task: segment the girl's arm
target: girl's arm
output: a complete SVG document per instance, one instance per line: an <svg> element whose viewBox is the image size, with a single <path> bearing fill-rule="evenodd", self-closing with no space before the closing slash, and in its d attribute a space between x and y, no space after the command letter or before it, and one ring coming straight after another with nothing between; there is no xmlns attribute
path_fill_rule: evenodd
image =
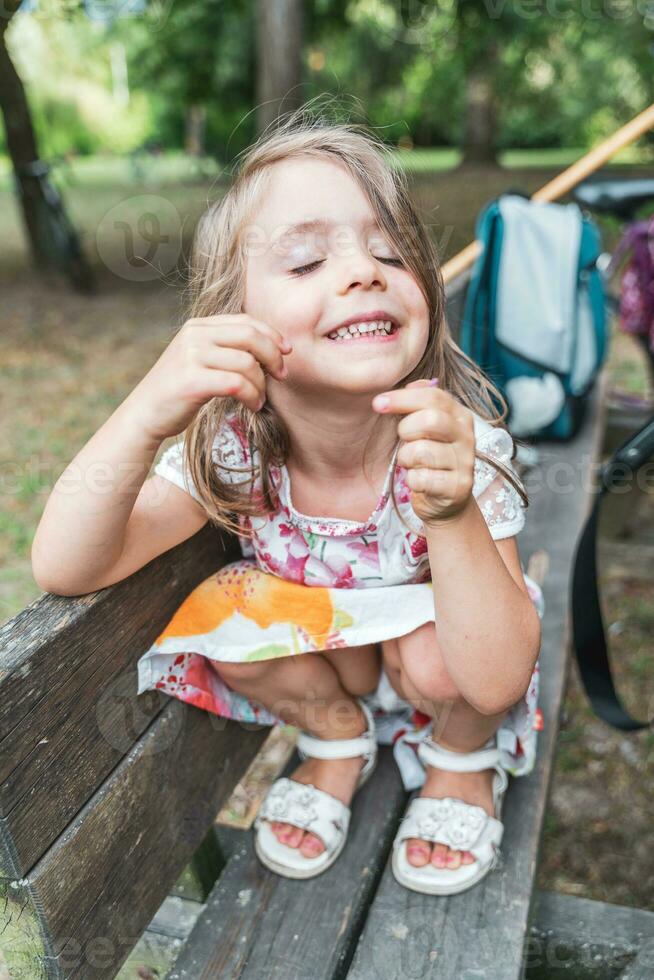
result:
<svg viewBox="0 0 654 980"><path fill-rule="evenodd" d="M465 699L481 713L496 714L515 704L526 691L540 650L541 627L538 613L527 591L514 536L495 542L473 494L475 449L474 421L472 414L447 392L436 389L428 382L415 382L403 389L385 393L374 400L373 407L380 412L394 412L404 416L397 427L402 442L396 462L407 468L407 483L412 492L412 508L422 521L429 554L436 610L437 638L448 670Z"/></svg>
<svg viewBox="0 0 654 980"><path fill-rule="evenodd" d="M541 625L537 611L526 589L515 537L494 541L474 497L455 520L425 527L437 616L437 635L448 671L465 699L482 714L495 714L508 709L520 699L527 690L540 649Z"/></svg>
<svg viewBox="0 0 654 980"><path fill-rule="evenodd" d="M157 476L145 482L160 445L168 437L183 432L203 404L213 397L234 396L255 411L266 401L264 367L281 381L285 376L282 353L288 346L275 329L244 314L215 316L187 321L146 376L76 456L55 484L36 531L31 553L34 578L42 589L64 595L81 595L121 580L198 530L206 521L204 510L192 497Z"/></svg>
<svg viewBox="0 0 654 980"><path fill-rule="evenodd" d="M31 555L33 575L40 588L53 594L75 596L93 592L123 580L163 553L195 534L207 521L205 510L190 495L157 475L145 480L160 444L158 439L150 440L147 433L130 414L129 399L121 405L78 454L57 481L48 500L33 542Z"/></svg>

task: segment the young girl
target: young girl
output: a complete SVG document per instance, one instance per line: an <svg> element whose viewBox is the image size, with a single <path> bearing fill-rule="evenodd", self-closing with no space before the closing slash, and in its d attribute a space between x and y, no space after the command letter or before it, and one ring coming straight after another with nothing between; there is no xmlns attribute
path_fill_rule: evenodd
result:
<svg viewBox="0 0 654 980"><path fill-rule="evenodd" d="M254 822L259 859L279 874L307 878L329 868L345 844L353 794L375 768L376 729L390 708L409 708L418 746L423 791L410 804L395 841L392 867L399 882L418 891L446 894L470 887L496 865L502 833L500 810L509 772L526 775L534 765L541 596L523 574L515 537L524 524L525 493L512 467L513 442L493 403L502 397L453 341L444 317L444 292L436 251L409 198L406 182L376 137L359 124L328 123L299 110L247 151L229 191L201 219L194 242L191 315L148 374L78 455L69 469L83 476L98 460L137 476L136 485L97 496L83 478L76 494L52 492L38 529L32 553L35 578L45 590L76 595L116 583L199 530L208 521L239 534L244 558L213 575L192 592L139 663L139 693L152 687L212 712L239 720L296 724L301 764L289 779L276 780ZM167 448L150 479L144 480L163 440L186 431L183 444Z"/></svg>

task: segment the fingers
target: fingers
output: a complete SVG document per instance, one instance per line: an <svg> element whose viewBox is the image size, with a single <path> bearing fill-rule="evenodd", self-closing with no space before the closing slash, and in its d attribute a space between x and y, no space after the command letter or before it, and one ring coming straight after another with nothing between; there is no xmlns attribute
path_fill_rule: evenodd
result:
<svg viewBox="0 0 654 980"><path fill-rule="evenodd" d="M458 487L458 483L461 478L458 471L448 469L412 468L407 470L406 481L409 488L413 491L443 498L455 499Z"/></svg>
<svg viewBox="0 0 654 980"><path fill-rule="evenodd" d="M422 467L449 470L456 468L457 461L455 445L449 442L443 442L424 439L418 439L402 443L397 455L398 464L406 468L418 468Z"/></svg>
<svg viewBox="0 0 654 980"><path fill-rule="evenodd" d="M280 332L265 321L260 320L244 313L237 314L220 314L203 318L193 319L187 322L204 325L210 325L214 324L220 326L233 325L242 328L249 326L253 327L273 341L285 353L290 353L293 347Z"/></svg>
<svg viewBox="0 0 654 980"><path fill-rule="evenodd" d="M188 320L184 327L189 334L200 330L203 343L196 345L205 349L213 346L235 348L248 351L256 357L264 368L279 380L285 380L286 371L283 361L283 355L292 352L292 346L276 329L263 321L259 321L245 314L219 315Z"/></svg>
<svg viewBox="0 0 654 980"><path fill-rule="evenodd" d="M372 404L375 410L384 414L406 414L430 406L444 408L449 405L451 398L447 393L426 384L412 383L404 388L394 390L381 393L374 398Z"/></svg>
<svg viewBox="0 0 654 980"><path fill-rule="evenodd" d="M372 404L374 409L383 414L396 414L405 416L398 425L398 435L404 440L432 439L447 442L465 440L465 431L469 433L470 440L474 440L472 416L459 401L448 392L438 388L435 383L437 379L419 379L400 389L384 392L374 398Z"/></svg>
<svg viewBox="0 0 654 980"><path fill-rule="evenodd" d="M233 348L226 348L216 349L212 348L202 361L204 367L226 372L231 372L243 375L249 380L256 389L260 398L265 398L266 392L266 377L257 358L251 352Z"/></svg>
<svg viewBox="0 0 654 980"><path fill-rule="evenodd" d="M266 370L280 381L285 380L287 374L280 345L277 341L250 324L224 324L216 331L213 341L215 348L233 348L251 353Z"/></svg>
<svg viewBox="0 0 654 980"><path fill-rule="evenodd" d="M439 405L445 407L451 407L453 400L449 393L437 388L438 379L419 379L408 384L403 388L381 393L373 399L373 408L378 412L404 414L431 405Z"/></svg>
<svg viewBox="0 0 654 980"><path fill-rule="evenodd" d="M457 439L459 434L454 419L450 413L444 410L430 407L414 410L403 418L398 425L397 431L400 438L405 441L420 440L424 439L446 442L453 442Z"/></svg>
<svg viewBox="0 0 654 980"><path fill-rule="evenodd" d="M254 412L258 411L262 406L266 396L261 394L260 388L256 385L244 374L218 369L206 369L208 387L210 387L211 397L235 397Z"/></svg>

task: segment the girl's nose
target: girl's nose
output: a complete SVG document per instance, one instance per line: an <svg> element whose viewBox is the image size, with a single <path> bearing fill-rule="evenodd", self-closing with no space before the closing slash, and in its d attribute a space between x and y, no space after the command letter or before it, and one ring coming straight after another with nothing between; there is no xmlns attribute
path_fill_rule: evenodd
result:
<svg viewBox="0 0 654 980"><path fill-rule="evenodd" d="M367 288L374 286L381 288L386 288L386 281L380 264L371 256L358 251L356 253L343 259L345 292L359 286Z"/></svg>

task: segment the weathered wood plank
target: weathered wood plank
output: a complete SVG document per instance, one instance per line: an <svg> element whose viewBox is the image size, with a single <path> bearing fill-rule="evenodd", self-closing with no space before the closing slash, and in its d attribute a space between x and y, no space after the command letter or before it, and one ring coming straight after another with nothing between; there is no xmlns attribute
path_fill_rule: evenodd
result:
<svg viewBox="0 0 654 980"><path fill-rule="evenodd" d="M575 980L609 980L633 978L630 971L650 957L654 936L654 912L547 891L538 891L535 899L534 918L525 949L526 980L551 980L553 973L561 972ZM169 897L164 902L117 976L115 980L132 980L136 968L140 966L151 972L157 968L160 976L173 967L199 916L207 905L192 900ZM241 849L244 836L243 831L219 827L220 841L230 853ZM647 980L654 976L654 970L650 967Z"/></svg>
<svg viewBox="0 0 654 980"><path fill-rule="evenodd" d="M230 831L228 837L239 835L240 844L233 847L230 859L167 980L263 980L331 980L345 975L367 908L384 863L401 812L407 798L390 747L381 747L377 771L354 798L352 819L347 844L338 861L324 873L306 881L290 880L266 870L254 853L252 832ZM290 774L300 761L295 753L283 772ZM220 839L227 828L219 828Z"/></svg>
<svg viewBox="0 0 654 980"><path fill-rule="evenodd" d="M654 912L541 890L536 896L533 925L527 942L526 963L528 980L546 980L559 973L580 980L611 980L619 976L621 980L650 980L654 975Z"/></svg>
<svg viewBox="0 0 654 980"><path fill-rule="evenodd" d="M607 372L603 371L594 389L583 427L571 444L539 443L541 462L524 477L530 497L526 526L518 538L524 568L532 552L546 548L551 569L542 586L546 604L542 641L540 703L544 717L535 769L529 776L511 780L504 807L503 865L466 893L446 898L421 895L402 887L394 880L389 862L370 911L348 980L390 980L405 974L419 976L424 980L469 980L483 976L485 980L517 980L522 975L524 938L528 928L541 830L552 767L568 659L569 631L568 611L572 556L577 537L591 503L588 481L601 450Z"/></svg>
<svg viewBox="0 0 654 980"><path fill-rule="evenodd" d="M654 941L650 941L645 949L640 951L635 958L621 975L620 980L651 980L654 975Z"/></svg>
<svg viewBox="0 0 654 980"><path fill-rule="evenodd" d="M147 692L137 699L136 661L161 631L185 596L203 579L236 555L236 541L221 538L208 524L196 536L117 585L82 598L43 596L0 629L0 810L5 840L12 840L11 853L4 858L18 877L32 867L170 700L158 692Z"/></svg>
<svg viewBox="0 0 654 980"><path fill-rule="evenodd" d="M112 652L117 641L124 642L144 626L152 634L160 623L164 625L182 600L195 585L240 553L235 538L219 534L207 523L196 535L162 555L125 580L103 590L76 598L57 596L44 593L13 618L0 626L0 747L4 748L4 740L32 714L43 698L55 688L69 683L80 666L90 655L87 646L99 644L106 654ZM87 645L76 642L81 629ZM6 776L3 767L0 777Z"/></svg>
<svg viewBox="0 0 654 980"><path fill-rule="evenodd" d="M51 947L68 980L80 978L112 978L202 842L223 803L265 739L266 728L250 729L169 698L166 707L27 877L28 885L47 929Z"/></svg>
<svg viewBox="0 0 654 980"><path fill-rule="evenodd" d="M574 969L575 976L592 976L593 980L608 980L619 975L622 980L654 976L652 957L654 950L654 912L550 892L543 891L538 893L535 910L535 920L529 940L530 951L527 961L529 977L547 977L553 969L565 963L568 972ZM649 961L648 972L637 973Z"/></svg>

